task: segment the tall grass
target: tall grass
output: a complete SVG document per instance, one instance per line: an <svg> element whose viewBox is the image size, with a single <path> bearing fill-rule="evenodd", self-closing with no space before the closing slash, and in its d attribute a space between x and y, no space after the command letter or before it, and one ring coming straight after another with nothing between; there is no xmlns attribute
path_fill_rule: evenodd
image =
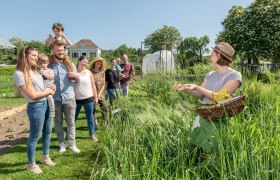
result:
<svg viewBox="0 0 280 180"><path fill-rule="evenodd" d="M154 76L139 84L141 85L132 85L132 91L137 92L138 88L141 92L145 92L145 96L120 100L122 112L114 117L110 126L104 135L106 140L101 142L100 147L102 155L99 164L99 168L92 172L91 179L99 179L103 178L114 179L229 179L280 179L280 151L279 146L280 142L279 121L279 85L273 84L265 84L255 81L245 80L243 84L243 91L249 95L247 106L242 114L237 115L229 120L229 124L220 131L218 135L219 139L219 149L217 154L208 154L205 160L198 164L194 164L190 146L191 126L196 115L193 105L200 102L199 101L183 93L174 92L171 88L171 84L176 81L169 76Z"/></svg>

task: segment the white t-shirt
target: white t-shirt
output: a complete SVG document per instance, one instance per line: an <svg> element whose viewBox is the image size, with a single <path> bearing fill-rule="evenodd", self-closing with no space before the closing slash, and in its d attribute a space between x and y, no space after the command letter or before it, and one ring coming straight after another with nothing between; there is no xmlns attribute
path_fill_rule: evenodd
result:
<svg viewBox="0 0 280 180"><path fill-rule="evenodd" d="M80 80L79 82L74 84L75 99L78 100L83 100L88 98L93 97L93 93L91 81L91 73L90 71L86 69L86 73L84 74L82 74L78 73Z"/></svg>
<svg viewBox="0 0 280 180"><path fill-rule="evenodd" d="M33 89L36 91L44 91L44 87L43 80L42 76L36 71L36 72L38 75L37 76L31 75L31 80L33 85ZM26 83L25 82L25 81L23 72L16 70L14 73L14 81L16 85L18 88ZM20 90L21 93L25 98L27 102L34 102L41 101L46 99L46 97L38 98L40 99L33 100L26 95L25 93Z"/></svg>

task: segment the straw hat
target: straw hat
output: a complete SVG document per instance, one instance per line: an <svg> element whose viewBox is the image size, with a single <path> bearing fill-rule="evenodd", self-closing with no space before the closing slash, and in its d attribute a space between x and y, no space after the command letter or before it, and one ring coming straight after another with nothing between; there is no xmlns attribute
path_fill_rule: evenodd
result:
<svg viewBox="0 0 280 180"><path fill-rule="evenodd" d="M104 70L106 67L106 63L105 59L104 59L101 57L95 57L91 65L91 68L94 68L95 62L100 61L102 62L102 66L101 70Z"/></svg>
<svg viewBox="0 0 280 180"><path fill-rule="evenodd" d="M232 58L235 52L235 51L232 46L225 42L219 42L214 48L214 50L221 54L227 59L230 61L232 61Z"/></svg>

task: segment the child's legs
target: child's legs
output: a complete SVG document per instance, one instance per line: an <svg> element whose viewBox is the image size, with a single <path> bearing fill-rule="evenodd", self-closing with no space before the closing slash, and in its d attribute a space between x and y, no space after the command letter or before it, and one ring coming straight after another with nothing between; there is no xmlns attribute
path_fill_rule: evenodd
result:
<svg viewBox="0 0 280 180"><path fill-rule="evenodd" d="M55 109L55 105L54 100L52 95L48 95L47 97L48 101L48 106L49 104L50 111L54 111Z"/></svg>

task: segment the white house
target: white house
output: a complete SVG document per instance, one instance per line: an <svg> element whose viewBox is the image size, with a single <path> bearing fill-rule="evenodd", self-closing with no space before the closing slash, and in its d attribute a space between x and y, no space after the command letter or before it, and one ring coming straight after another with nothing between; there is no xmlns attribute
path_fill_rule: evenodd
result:
<svg viewBox="0 0 280 180"><path fill-rule="evenodd" d="M73 59L77 59L81 56L83 55L87 57L90 61L90 58L95 57L99 57L101 54L101 49L89 39L81 39L81 40L70 47L69 46L68 50L70 54L70 58Z"/></svg>

